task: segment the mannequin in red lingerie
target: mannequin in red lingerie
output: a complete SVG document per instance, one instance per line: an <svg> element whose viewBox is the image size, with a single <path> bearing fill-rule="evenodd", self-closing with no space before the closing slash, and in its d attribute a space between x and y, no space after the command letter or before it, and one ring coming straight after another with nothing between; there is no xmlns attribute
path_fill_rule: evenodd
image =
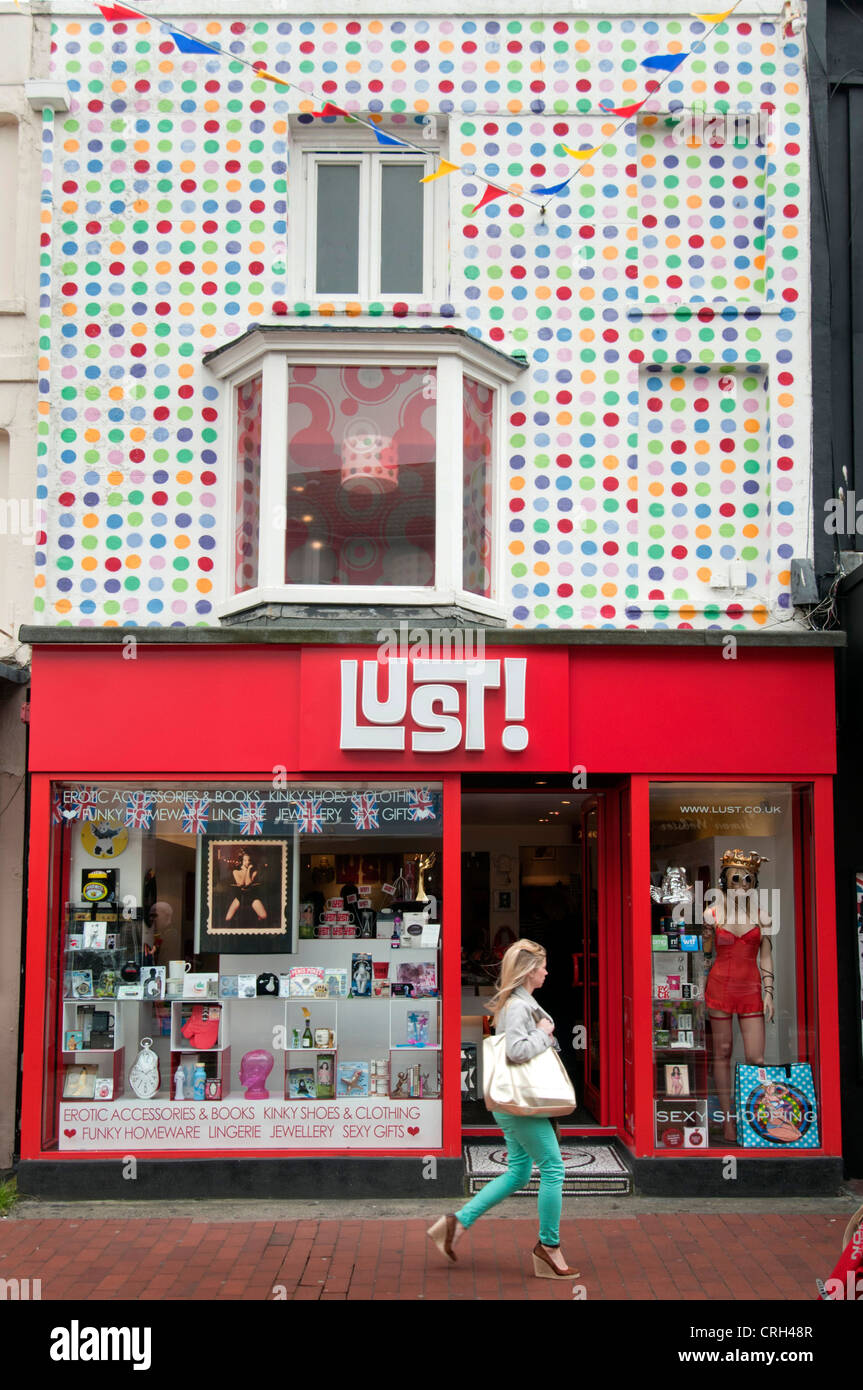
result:
<svg viewBox="0 0 863 1390"><path fill-rule="evenodd" d="M736 1142L736 1123L731 1107L731 1056L733 1045L733 1016L738 1018L747 1064L764 1065L765 1021L774 1019L774 975L771 937L763 930L771 926L771 917L758 907L758 868L766 857L734 849L723 853L720 875L721 900L703 912L704 952L717 956L708 976L705 995L713 1035L714 1073L720 1106L724 1116L723 1131L726 1141Z"/></svg>

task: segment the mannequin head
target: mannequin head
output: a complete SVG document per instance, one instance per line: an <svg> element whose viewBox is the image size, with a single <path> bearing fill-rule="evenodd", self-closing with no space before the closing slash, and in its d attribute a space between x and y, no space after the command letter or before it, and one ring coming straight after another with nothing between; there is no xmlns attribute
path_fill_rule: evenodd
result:
<svg viewBox="0 0 863 1390"><path fill-rule="evenodd" d="M246 1088L245 1097L249 1099L269 1099L269 1094L265 1084L274 1063L274 1057L269 1051L262 1049L257 1049L246 1053L242 1059L240 1069L240 1084Z"/></svg>
<svg viewBox="0 0 863 1390"><path fill-rule="evenodd" d="M723 855L719 878L720 887L725 892L747 893L757 889L760 864L767 861L765 856L761 856L756 852L746 852L736 849L727 851Z"/></svg>

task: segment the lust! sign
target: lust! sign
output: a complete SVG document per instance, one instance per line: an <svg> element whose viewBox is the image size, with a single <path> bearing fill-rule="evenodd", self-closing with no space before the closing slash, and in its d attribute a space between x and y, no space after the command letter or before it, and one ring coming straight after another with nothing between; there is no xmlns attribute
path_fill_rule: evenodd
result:
<svg viewBox="0 0 863 1390"><path fill-rule="evenodd" d="M340 749L347 750L404 751L408 745L407 721L410 716L410 750L421 753L442 753L461 748L469 752L486 750L486 698L489 691L504 691L505 722L500 735L501 746L509 752L523 752L529 744L529 732L525 724L526 658L506 657L502 659L430 660L396 658L382 664L377 660L341 660Z"/></svg>

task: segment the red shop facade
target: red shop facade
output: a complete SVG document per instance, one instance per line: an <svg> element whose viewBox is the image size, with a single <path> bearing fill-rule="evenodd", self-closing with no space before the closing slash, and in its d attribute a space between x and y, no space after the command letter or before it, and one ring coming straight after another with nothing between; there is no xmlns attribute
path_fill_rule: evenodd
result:
<svg viewBox="0 0 863 1390"><path fill-rule="evenodd" d="M482 1103L482 1043L497 960L511 940L525 936L546 946L550 975L542 994L580 1101L563 1137L609 1142L640 1192L768 1195L834 1191L841 1177L833 857L834 657L829 636L736 634L736 647L719 633L508 632L419 634L381 645L369 632L23 628L33 651L30 717L30 841L19 1190L53 1196L348 1195L407 1194L463 1192L465 1139L497 1134ZM775 1014L745 1034L732 1016L730 1054L704 999L709 969L700 911L734 850L760 863L757 889L768 938ZM760 1078L775 1101L741 1114L737 1083Z"/></svg>

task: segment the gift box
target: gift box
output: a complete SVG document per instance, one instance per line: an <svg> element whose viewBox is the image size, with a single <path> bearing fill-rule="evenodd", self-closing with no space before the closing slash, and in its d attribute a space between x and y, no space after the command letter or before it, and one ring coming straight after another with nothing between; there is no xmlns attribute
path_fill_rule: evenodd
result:
<svg viewBox="0 0 863 1390"><path fill-rule="evenodd" d="M810 1149L820 1147L817 1112L817 1103L810 1064L794 1063L783 1065L758 1066L750 1064L737 1064L735 1079L735 1104L737 1115L737 1135L739 1145L746 1148Z"/></svg>

